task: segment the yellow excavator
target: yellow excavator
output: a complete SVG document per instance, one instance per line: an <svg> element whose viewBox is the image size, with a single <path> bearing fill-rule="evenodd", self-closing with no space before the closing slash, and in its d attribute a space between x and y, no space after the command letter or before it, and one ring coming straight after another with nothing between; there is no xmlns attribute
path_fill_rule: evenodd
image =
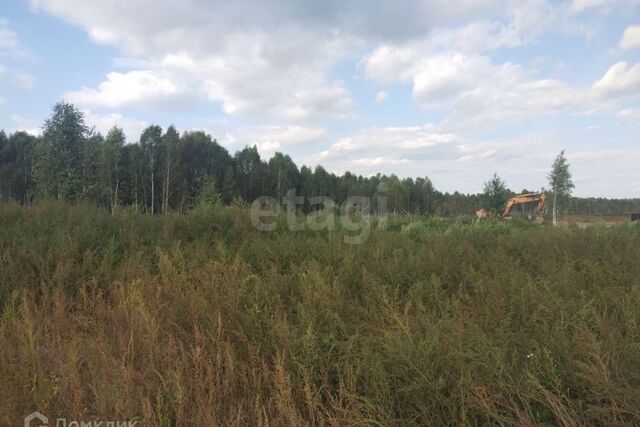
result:
<svg viewBox="0 0 640 427"><path fill-rule="evenodd" d="M523 193L515 196L508 200L502 215L505 219L511 218L513 209L517 206L522 206L525 211L535 214L536 220L540 221L542 218L546 204L546 195L543 193Z"/></svg>

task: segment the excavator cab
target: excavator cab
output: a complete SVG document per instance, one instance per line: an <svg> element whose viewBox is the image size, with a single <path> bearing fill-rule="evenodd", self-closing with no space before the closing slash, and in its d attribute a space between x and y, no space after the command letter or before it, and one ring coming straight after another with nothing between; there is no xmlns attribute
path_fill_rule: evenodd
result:
<svg viewBox="0 0 640 427"><path fill-rule="evenodd" d="M546 203L546 195L543 193L523 193L515 196L508 200L502 215L504 219L509 219L516 210L520 210L531 218L535 216L536 221L542 221L542 217Z"/></svg>

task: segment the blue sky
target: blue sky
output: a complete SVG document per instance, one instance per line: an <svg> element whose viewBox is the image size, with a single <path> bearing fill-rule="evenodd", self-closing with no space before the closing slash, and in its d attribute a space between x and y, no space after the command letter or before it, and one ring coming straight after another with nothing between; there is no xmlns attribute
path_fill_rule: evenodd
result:
<svg viewBox="0 0 640 427"><path fill-rule="evenodd" d="M381 172L413 177L428 176L440 190L474 192L496 171L513 190L543 188L550 164L559 151L565 148L572 167L578 196L640 197L640 0L484 0L466 3L443 0L350 0L346 1L244 0L229 2L203 0L18 0L4 2L0 11L0 127L7 131L26 130L37 133L53 104L63 98L85 111L87 121L103 133L116 124L124 128L130 142L136 141L142 129L149 124L176 125L180 130L204 129L231 151L256 143L264 158L279 150L291 155L298 164L321 165L339 174L347 170L366 175Z"/></svg>

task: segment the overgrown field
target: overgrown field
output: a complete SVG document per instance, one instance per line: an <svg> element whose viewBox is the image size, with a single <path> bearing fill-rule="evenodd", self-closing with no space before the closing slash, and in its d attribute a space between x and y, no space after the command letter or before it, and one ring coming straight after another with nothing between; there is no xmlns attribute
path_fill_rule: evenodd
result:
<svg viewBox="0 0 640 427"><path fill-rule="evenodd" d="M0 207L0 426L21 425L24 416L36 409L52 418L91 420L141 419L140 425L469 425L491 424L612 425L640 424L640 227L629 224L581 229L499 223L446 224L432 219L403 229L395 222L389 231L374 231L364 244L351 246L342 242L342 231L326 232L255 231L246 212L238 208L201 208L184 215L150 216L126 212L113 216L92 207L48 204L26 209L13 205Z"/></svg>

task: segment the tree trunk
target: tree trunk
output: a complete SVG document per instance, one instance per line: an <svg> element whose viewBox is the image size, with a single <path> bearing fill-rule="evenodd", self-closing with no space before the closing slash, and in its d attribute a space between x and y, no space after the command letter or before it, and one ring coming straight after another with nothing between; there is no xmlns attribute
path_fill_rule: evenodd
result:
<svg viewBox="0 0 640 427"><path fill-rule="evenodd" d="M278 168L277 185L278 202L279 204L282 200L281 193L281 170L279 169Z"/></svg>
<svg viewBox="0 0 640 427"><path fill-rule="evenodd" d="M117 159L115 165L116 174L115 179L116 181L115 186L115 190L113 199L112 204L112 215L115 215L116 209L117 211L118 201L118 190L119 186L118 169L118 164Z"/></svg>
<svg viewBox="0 0 640 427"><path fill-rule="evenodd" d="M135 182L135 208L136 214L138 211L138 171L136 170L134 182Z"/></svg>
<svg viewBox="0 0 640 427"><path fill-rule="evenodd" d="M169 151L167 159L167 164L164 190L163 195L163 214L167 214L168 213L169 205L169 193L170 177L170 173L171 155Z"/></svg>
<svg viewBox="0 0 640 427"><path fill-rule="evenodd" d="M154 192L154 167L153 156L151 159L151 213L154 214L155 190Z"/></svg>
<svg viewBox="0 0 640 427"><path fill-rule="evenodd" d="M553 225L556 226L557 224L557 191L554 191L553 205L552 214L553 220Z"/></svg>

